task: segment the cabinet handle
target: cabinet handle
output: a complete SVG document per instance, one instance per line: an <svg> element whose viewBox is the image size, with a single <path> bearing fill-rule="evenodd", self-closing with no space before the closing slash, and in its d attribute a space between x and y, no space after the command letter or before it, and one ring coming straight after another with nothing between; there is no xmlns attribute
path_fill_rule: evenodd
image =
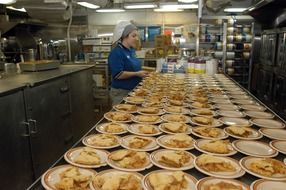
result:
<svg viewBox="0 0 286 190"><path fill-rule="evenodd" d="M64 93L69 91L69 87L67 86L63 86L65 87L61 87L60 90L61 93Z"/></svg>
<svg viewBox="0 0 286 190"><path fill-rule="evenodd" d="M28 122L33 124L33 127L31 131L31 134L35 134L38 133L37 121L32 119L27 120L30 121Z"/></svg>
<svg viewBox="0 0 286 190"><path fill-rule="evenodd" d="M23 125L26 127L26 133L21 134L22 137L30 137L30 123L28 122L23 121L22 124Z"/></svg>

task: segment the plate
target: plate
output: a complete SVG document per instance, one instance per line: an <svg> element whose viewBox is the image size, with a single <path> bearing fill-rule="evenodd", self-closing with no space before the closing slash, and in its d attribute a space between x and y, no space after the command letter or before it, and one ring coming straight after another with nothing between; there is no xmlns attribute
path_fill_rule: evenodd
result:
<svg viewBox="0 0 286 190"><path fill-rule="evenodd" d="M144 188L149 190L153 190L153 189L148 179L149 178L151 174L158 173L163 173L167 175L172 175L172 172L174 171L162 170L155 170L157 171L153 171L149 173L144 177L143 182ZM187 173L183 173L185 174L184 176L187 182L187 188L185 189L180 189L183 190L195 190L196 186L197 180L196 178Z"/></svg>
<svg viewBox="0 0 286 190"><path fill-rule="evenodd" d="M161 116L152 115L154 116L139 115L135 116L134 116L131 118L133 122L144 124L157 124L162 122L161 118L159 117ZM150 121L149 119L149 121L147 120L151 117L155 118L154 119L154 121ZM145 121L141 120L143 119L148 119Z"/></svg>
<svg viewBox="0 0 286 190"><path fill-rule="evenodd" d="M64 159L70 164L78 167L85 168L96 168L107 165L106 164L106 160L109 153L109 152L102 150L98 150L90 148L88 148L91 151L95 152L98 156L100 158L101 162L100 164L83 164L75 162L75 160L83 150L87 148L87 147L77 147L72 149L71 149L66 152L64 156Z"/></svg>
<svg viewBox="0 0 286 190"><path fill-rule="evenodd" d="M113 134L117 135L127 133L127 129L128 125L127 124L119 123L114 123L111 122L107 123L103 123L96 126L96 130L101 133L106 134ZM123 131L119 132L107 132L106 129L107 126L111 124L121 125L120 126L122 127Z"/></svg>
<svg viewBox="0 0 286 190"><path fill-rule="evenodd" d="M194 109L190 110L190 114L193 115L207 117L212 117L216 116L216 112L212 110L203 108L201 109ZM205 112L206 112L206 111L212 114L211 115L207 115L203 113Z"/></svg>
<svg viewBox="0 0 286 190"><path fill-rule="evenodd" d="M156 141L156 138L152 137L145 137L133 135L127 135L129 136L125 136L121 138L120 145L124 148L136 151L151 151L155 150L159 148L159 146ZM147 139L151 141L147 146L140 148L133 148L129 147L129 141L134 138L137 137Z"/></svg>
<svg viewBox="0 0 286 190"><path fill-rule="evenodd" d="M279 121L271 119L251 119L250 122L257 126L265 128L284 128L285 126L285 124Z"/></svg>
<svg viewBox="0 0 286 190"><path fill-rule="evenodd" d="M104 114L104 118L105 118L110 121L120 123L127 123L132 121L131 119L133 115L128 113L115 111L110 111L112 112L108 112ZM117 115L118 117L118 115L122 117L117 118L119 119L113 117Z"/></svg>
<svg viewBox="0 0 286 190"><path fill-rule="evenodd" d="M163 110L167 113L172 114L188 114L189 112L190 111L186 108L178 106L165 106Z"/></svg>
<svg viewBox="0 0 286 190"><path fill-rule="evenodd" d="M213 184L217 184L221 182L228 183L238 186L239 186L243 189L240 190L249 190L249 186L243 183L238 180L231 179L227 179L211 177L206 177L200 180L199 181L196 186L197 188L197 190L205 190L205 187L210 185Z"/></svg>
<svg viewBox="0 0 286 190"><path fill-rule="evenodd" d="M109 146L102 146L94 144L94 140L95 141L97 136L101 135L105 135L103 134L93 134L95 135L90 135L85 137L82 141L82 142L85 146L97 149L109 149L114 148L120 146L119 141L120 143L120 138L118 136L112 135L110 136L112 136L116 139L117 143L113 145Z"/></svg>
<svg viewBox="0 0 286 190"><path fill-rule="evenodd" d="M234 140L232 144L235 149L240 152L247 155L259 157L274 157L278 155L278 153L275 149L271 148L268 144L258 141L240 140Z"/></svg>
<svg viewBox="0 0 286 190"><path fill-rule="evenodd" d="M241 106L246 106L246 108L250 106L248 105L254 105L257 103L255 101L251 100L241 100L236 99L232 100L232 102L240 105ZM251 107L250 108L251 110Z"/></svg>
<svg viewBox="0 0 286 190"><path fill-rule="evenodd" d="M117 163L114 161L110 159L110 156L116 152L123 150L122 148L121 150L117 150L110 153L107 159L107 164L111 167L115 169L117 169L123 171L134 172L141 171L151 168L153 165L150 160L150 154L145 152L146 154L147 161L146 162L144 165L144 166L137 168L126 168L122 167ZM125 148L124 150L126 150Z"/></svg>
<svg viewBox="0 0 286 190"><path fill-rule="evenodd" d="M239 111L234 111L224 110L220 110L216 112L218 113L216 114L226 117L238 118L245 117L245 114Z"/></svg>
<svg viewBox="0 0 286 190"><path fill-rule="evenodd" d="M277 129L265 128L261 128L259 131L265 136L271 139L278 140L286 140L286 130L282 129Z"/></svg>
<svg viewBox="0 0 286 190"><path fill-rule="evenodd" d="M240 105L241 108L245 110L254 111L264 111L267 109L265 107L258 105Z"/></svg>
<svg viewBox="0 0 286 190"><path fill-rule="evenodd" d="M247 157L245 157L241 159L239 163L240 163L241 167L247 172L250 174L259 178L271 180L278 181L276 180L281 181L283 180L284 182L286 179L286 173L285 175L277 174L274 176L265 176L250 170L250 167L251 163L256 162L254 161L258 161L264 158L260 158L249 156ZM284 163L280 161L279 161L282 165Z"/></svg>
<svg viewBox="0 0 286 190"><path fill-rule="evenodd" d="M144 109L144 108L138 108L137 114L138 113L142 115L162 115L166 112L162 109L159 109L157 107L153 107L153 108L157 108L158 110L158 113L148 113L142 112L142 109ZM147 107L145 107L146 110Z"/></svg>
<svg viewBox="0 0 286 190"><path fill-rule="evenodd" d="M131 96L123 98L124 101L131 104L137 104L135 105L141 104L145 102L145 98L144 97L136 96Z"/></svg>
<svg viewBox="0 0 286 190"><path fill-rule="evenodd" d="M236 135L232 133L227 129L230 127L225 127L227 128L224 128L225 133L226 133L230 136L237 139L250 140L256 140L262 138L263 136L260 132L252 128L248 127L248 130L249 128L252 132L252 134L246 137L241 136L237 135Z"/></svg>
<svg viewBox="0 0 286 190"><path fill-rule="evenodd" d="M223 125L223 123L217 119L213 119L213 121L211 125L205 125L198 123L191 118L191 123L195 125L209 127L219 127Z"/></svg>
<svg viewBox="0 0 286 190"><path fill-rule="evenodd" d="M216 108L220 110L226 110L235 111L240 109L237 105L231 104L216 104L215 107Z"/></svg>
<svg viewBox="0 0 286 190"><path fill-rule="evenodd" d="M137 111L137 106L132 104L116 104L118 105L114 105L113 108L114 110L122 112L131 113L136 113ZM133 108L135 109L132 109Z"/></svg>
<svg viewBox="0 0 286 190"><path fill-rule="evenodd" d="M175 122L172 122L168 123L163 123L159 125L159 129L163 132L169 134L178 134L175 132L173 132L165 128L164 125L168 124L181 125L186 125L187 127L185 132L177 132L180 133L191 134L192 131L191 126L187 125L189 124Z"/></svg>
<svg viewBox="0 0 286 190"><path fill-rule="evenodd" d="M274 115L272 113L260 111L244 111L243 113L248 116L254 118L270 119L274 118Z"/></svg>
<svg viewBox="0 0 286 190"><path fill-rule="evenodd" d="M274 140L270 142L269 145L274 149L280 152L281 153L286 155L286 141L276 140Z"/></svg>
<svg viewBox="0 0 286 190"><path fill-rule="evenodd" d="M237 160L233 159L229 157L213 156L219 158L226 162L230 163L235 167L236 171L232 172L216 172L208 171L204 169L199 166L198 166L197 162L199 157L196 158L194 162L195 168L202 173L213 177L226 178L226 179L231 178L238 178L244 175L245 173L246 172L242 169Z"/></svg>
<svg viewBox="0 0 286 190"><path fill-rule="evenodd" d="M228 93L232 96L235 95L245 95L248 93L241 91L232 91Z"/></svg>
<svg viewBox="0 0 286 190"><path fill-rule="evenodd" d="M222 153L224 154L219 153L215 153L202 149L201 147L206 144L214 140L204 139L197 139L194 145L197 150L203 153L209 154L217 156L231 156L237 153L237 151L232 147L231 143L229 143L228 148L231 151L228 153Z"/></svg>
<svg viewBox="0 0 286 190"><path fill-rule="evenodd" d="M138 180L139 181L141 182L144 176L141 174L136 172L132 172L122 171L114 169L107 169L109 170L105 170L100 172L95 176L98 177L98 176L105 177L109 177L121 175L130 174L134 175ZM100 188L95 182L95 180L93 180L90 184L91 190L100 190Z"/></svg>
<svg viewBox="0 0 286 190"><path fill-rule="evenodd" d="M150 156L152 163L156 166L160 168L174 171L181 170L181 171L186 170L192 169L194 166L194 162L195 156L189 152L186 151L182 151L190 156L190 160L181 167L175 167L169 166L159 162L158 160L159 160L161 156L170 152L176 152L177 150L160 149L153 152Z"/></svg>
<svg viewBox="0 0 286 190"><path fill-rule="evenodd" d="M250 96L246 95L231 95L231 98L239 100L251 100L252 98Z"/></svg>
<svg viewBox="0 0 286 190"><path fill-rule="evenodd" d="M60 180L60 174L65 171L65 170L75 166L69 165L61 165L50 169L43 174L41 178L41 182L43 186L46 190L56 190L55 184L59 182ZM78 168L79 172L83 175L89 176L93 176L92 177L96 175L96 171L92 170L93 169ZM90 189L89 187L88 189Z"/></svg>
<svg viewBox="0 0 286 190"><path fill-rule="evenodd" d="M166 114L162 116L161 115L161 119L166 122L174 122L185 123L189 123L190 119L191 118L182 114Z"/></svg>
<svg viewBox="0 0 286 190"><path fill-rule="evenodd" d="M130 133L132 133L136 135L147 136L156 136L161 134L162 133L159 129L158 126L150 124L132 124L128 126L127 129ZM146 125L150 127L148 128L153 127L155 132L156 133L142 133L139 128L140 126L144 126L142 125Z"/></svg>
<svg viewBox="0 0 286 190"><path fill-rule="evenodd" d="M215 130L219 130L221 132L219 136L217 137L212 137L204 136L196 132L195 133L195 129L199 128L201 127L194 127L192 130L192 134L198 137L205 139L215 140L219 140L228 138L228 136L222 129L218 128L213 128ZM211 129L212 127L206 127Z"/></svg>
<svg viewBox="0 0 286 190"><path fill-rule="evenodd" d="M173 139L171 138L175 136L173 135L163 135L161 136L156 139L157 143L158 144L162 147L167 149L174 150L190 150L194 149L194 145L195 141L193 138L192 141L193 142L191 146L185 148L181 148L171 147L165 144L164 142L169 141L167 140Z"/></svg>
<svg viewBox="0 0 286 190"><path fill-rule="evenodd" d="M251 190L269 190L275 188L275 190L285 190L286 182L286 181L275 181L263 179L261 179L254 181L251 185Z"/></svg>
<svg viewBox="0 0 286 190"><path fill-rule="evenodd" d="M249 120L242 118L225 117L221 117L219 120L226 125L230 125L243 126L251 126L252 124Z"/></svg>

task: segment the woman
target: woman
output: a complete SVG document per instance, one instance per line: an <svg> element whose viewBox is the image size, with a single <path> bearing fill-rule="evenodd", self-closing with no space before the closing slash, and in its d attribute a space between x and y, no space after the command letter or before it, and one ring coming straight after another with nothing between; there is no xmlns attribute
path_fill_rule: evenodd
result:
<svg viewBox="0 0 286 190"><path fill-rule="evenodd" d="M137 86L143 77L147 76L147 72L141 70L141 65L140 60L136 58L135 52L136 42L138 38L138 34L136 26L126 21L122 21L115 26L113 44L115 46L112 50L109 56L108 61L109 68L111 72L112 78L110 94L112 100L112 104L118 104L133 88Z"/></svg>

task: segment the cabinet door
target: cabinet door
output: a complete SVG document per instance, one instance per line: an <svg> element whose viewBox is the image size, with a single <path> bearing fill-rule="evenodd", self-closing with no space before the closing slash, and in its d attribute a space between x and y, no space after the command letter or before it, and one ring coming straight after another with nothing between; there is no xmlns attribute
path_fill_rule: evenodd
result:
<svg viewBox="0 0 286 190"><path fill-rule="evenodd" d="M285 120L286 117L286 101L285 103L286 97L286 78L282 76L278 76L276 77L275 78L275 82L273 88L273 98L275 109Z"/></svg>
<svg viewBox="0 0 286 190"><path fill-rule="evenodd" d="M92 75L93 71L94 70L90 69L89 70L85 70L77 73L75 73L70 76L71 92L72 117L72 127L75 140L79 140L90 128L94 126L96 119L94 111L93 86L93 84Z"/></svg>
<svg viewBox="0 0 286 190"><path fill-rule="evenodd" d="M277 35L276 33L273 33L269 34L263 34L262 37L262 42L261 51L260 56L261 54L260 60L262 64L269 65L274 65L275 63L275 55L276 49Z"/></svg>
<svg viewBox="0 0 286 190"><path fill-rule="evenodd" d="M71 112L70 105L69 82L65 77L61 79L53 80L26 90L25 93L25 97L27 104L27 108L28 120L31 124L31 147L33 163L36 177L38 177L58 159L62 156L67 149L73 144L73 137L71 127Z"/></svg>
<svg viewBox="0 0 286 190"><path fill-rule="evenodd" d="M25 135L28 131L24 124L22 124L26 121L23 93L24 92L20 91L12 94L0 97L0 113L1 117L0 124L0 132L1 136L0 140L1 144L0 149L0 160L1 166L0 173L1 185L1 189L6 189L21 190L27 188L33 181L32 165L30 156L29 137Z"/></svg>
<svg viewBox="0 0 286 190"><path fill-rule="evenodd" d="M257 83L257 93L260 99L266 103L267 105L270 101L271 102L272 91L273 75L273 74L270 70L269 72L264 70L260 69L258 74L258 78L260 82Z"/></svg>

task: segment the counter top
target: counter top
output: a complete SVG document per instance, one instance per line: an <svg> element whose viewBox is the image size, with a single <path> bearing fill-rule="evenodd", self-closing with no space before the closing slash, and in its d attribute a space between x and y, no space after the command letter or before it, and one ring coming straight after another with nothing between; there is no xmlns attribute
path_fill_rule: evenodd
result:
<svg viewBox="0 0 286 190"><path fill-rule="evenodd" d="M94 65L81 65L72 64L68 65L62 65L57 69L50 70L37 72L23 72L19 74L7 75L3 75L3 77L0 81L0 95L2 95L9 92L17 90L22 89L28 86L32 86L31 87L44 82L50 80L63 76L76 72L94 67Z"/></svg>

